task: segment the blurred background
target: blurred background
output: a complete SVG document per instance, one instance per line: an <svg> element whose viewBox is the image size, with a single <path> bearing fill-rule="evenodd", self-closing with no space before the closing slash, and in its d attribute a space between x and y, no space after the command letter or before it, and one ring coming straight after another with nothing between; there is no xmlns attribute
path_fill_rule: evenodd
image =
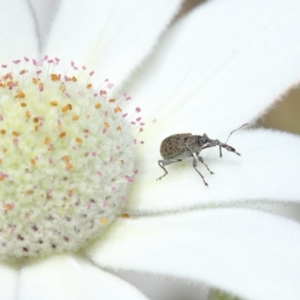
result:
<svg viewBox="0 0 300 300"><path fill-rule="evenodd" d="M149 276L130 272L115 273L120 277L138 287L150 300L199 300L206 299L209 291L206 285L194 284L166 278ZM256 123L255 127L264 127L288 132L300 135L300 88L296 89L289 91L288 95L281 101ZM31 6L33 12L36 18L38 35L42 41L45 37L54 13L55 7L60 0L28 0ZM287 205L281 204L261 204L257 205L253 204L253 208L262 209L294 220L300 223L300 206L296 204L291 204ZM182 8L175 18L174 22L186 14L196 6L200 4L204 0L185 0Z"/></svg>

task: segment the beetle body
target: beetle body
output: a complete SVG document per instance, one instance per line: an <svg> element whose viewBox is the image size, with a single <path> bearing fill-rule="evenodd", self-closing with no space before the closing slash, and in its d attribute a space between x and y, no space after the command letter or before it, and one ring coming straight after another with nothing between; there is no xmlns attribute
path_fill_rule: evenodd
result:
<svg viewBox="0 0 300 300"><path fill-rule="evenodd" d="M185 133L181 134L175 134L168 137L162 141L160 148L160 153L163 159L176 159L180 158L184 159L184 158L188 157L186 149L185 144L187 138L192 136L192 134L188 133Z"/></svg>
<svg viewBox="0 0 300 300"><path fill-rule="evenodd" d="M239 128L231 132L226 142L224 144L218 140L213 140L209 138L206 134L200 135L192 135L191 133L187 133L175 134L168 137L163 140L160 147L160 152L163 159L158 161L159 166L166 172L160 177L156 180L160 180L168 174L165 166L179 162L189 157L193 157L193 167L202 178L205 185L208 186L203 176L196 167L197 167L197 160L204 164L208 171L212 174L214 174L208 167L204 162L202 157L199 155L202 150L208 148L216 146L220 146L220 158L222 155L221 148L224 148L228 151L233 152L238 155L240 155L234 148L226 144L228 140L232 133L241 128L247 125L246 123Z"/></svg>

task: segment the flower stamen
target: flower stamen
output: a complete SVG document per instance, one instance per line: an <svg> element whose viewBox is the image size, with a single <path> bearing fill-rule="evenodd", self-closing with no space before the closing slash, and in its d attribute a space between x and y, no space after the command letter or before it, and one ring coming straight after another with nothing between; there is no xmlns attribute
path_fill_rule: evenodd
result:
<svg viewBox="0 0 300 300"><path fill-rule="evenodd" d="M116 216L120 216L124 207L128 184L133 183L134 169L134 141L130 125L121 112L120 101L109 97L109 92L113 85L107 79L95 89L91 79L94 72L88 72L85 67L79 68L71 61L71 73L59 73L60 59L50 59L46 55L42 60L32 60L32 67L28 58L13 61L10 72L7 72L7 65L3 64L0 76L0 251L0 257L21 257L43 255L66 250L76 250L93 237L100 234ZM128 101L130 97L124 94L123 100ZM81 77L88 79L83 83Z"/></svg>

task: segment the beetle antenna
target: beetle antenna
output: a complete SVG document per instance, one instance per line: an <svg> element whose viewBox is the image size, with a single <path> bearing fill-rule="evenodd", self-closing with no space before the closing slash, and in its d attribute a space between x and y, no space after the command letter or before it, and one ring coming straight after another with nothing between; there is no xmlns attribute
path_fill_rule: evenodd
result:
<svg viewBox="0 0 300 300"><path fill-rule="evenodd" d="M237 131L243 127L247 126L249 123L246 123L244 124L238 128L232 131L229 135L225 143L226 145L228 141L232 134L236 131ZM221 145L219 146L220 152L220 157L222 157L222 149L221 151L222 147ZM239 154L236 152L239 156L241 154Z"/></svg>

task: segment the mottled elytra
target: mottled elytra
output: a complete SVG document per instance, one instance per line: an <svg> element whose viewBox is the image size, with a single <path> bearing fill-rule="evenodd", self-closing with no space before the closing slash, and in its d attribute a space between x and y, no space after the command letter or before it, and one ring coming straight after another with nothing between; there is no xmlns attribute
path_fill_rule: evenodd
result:
<svg viewBox="0 0 300 300"><path fill-rule="evenodd" d="M205 133L201 136L202 135L192 135L191 133L187 133L175 134L168 137L162 141L160 148L160 152L163 159L158 161L158 165L163 169L165 173L160 177L156 180L160 180L168 174L165 166L179 162L189 157L193 157L193 167L201 177L205 185L208 186L208 185L203 176L196 167L197 167L197 158L206 167L210 174L214 174L208 167L201 156L200 157L200 152L204 149L216 146L219 146L220 152L220 157L222 157L222 152L221 148L225 148L226 150L234 153L240 156L240 155L232 146L226 145L231 135L236 131L249 124L247 123L232 131L229 135L225 143L223 143L218 140L213 140L208 137Z"/></svg>

